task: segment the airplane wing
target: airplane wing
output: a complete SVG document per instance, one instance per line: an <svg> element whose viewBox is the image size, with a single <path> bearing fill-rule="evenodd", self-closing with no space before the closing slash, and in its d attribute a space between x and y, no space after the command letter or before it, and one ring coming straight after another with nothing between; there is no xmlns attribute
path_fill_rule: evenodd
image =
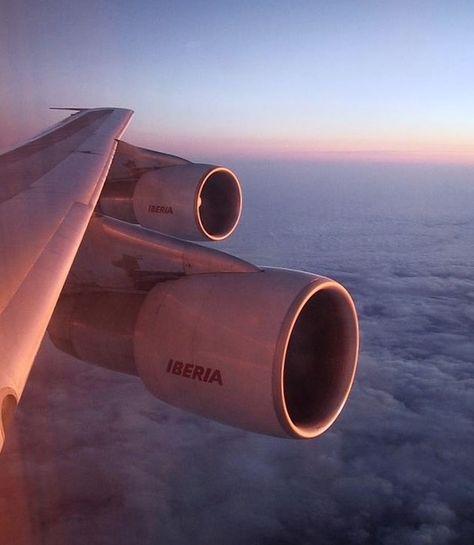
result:
<svg viewBox="0 0 474 545"><path fill-rule="evenodd" d="M34 359L59 296L100 194L114 155L118 140L127 126L133 112L129 109L104 109L82 110L37 137L14 149L0 155L0 442L0 451L5 437L5 429L21 396Z"/></svg>

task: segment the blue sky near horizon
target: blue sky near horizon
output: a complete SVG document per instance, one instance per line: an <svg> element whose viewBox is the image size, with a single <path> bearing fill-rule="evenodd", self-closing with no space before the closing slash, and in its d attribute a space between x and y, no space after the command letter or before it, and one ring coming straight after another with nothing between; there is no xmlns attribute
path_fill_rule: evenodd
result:
<svg viewBox="0 0 474 545"><path fill-rule="evenodd" d="M110 0L77 2L4 1L0 23L1 67L4 78L0 92L1 121L4 128L0 145L7 145L52 122L63 114L48 113L48 106L91 106L114 105L132 108L137 112L126 138L143 145L165 147L168 151L213 152L235 154L315 158L319 157L474 162L474 124L472 90L474 79L474 4L467 2L349 2L271 1L255 2L114 2Z"/></svg>

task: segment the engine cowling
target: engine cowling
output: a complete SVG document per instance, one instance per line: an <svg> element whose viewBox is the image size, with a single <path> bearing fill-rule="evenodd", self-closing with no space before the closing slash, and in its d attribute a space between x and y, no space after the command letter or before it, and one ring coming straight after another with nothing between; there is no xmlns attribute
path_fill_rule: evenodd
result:
<svg viewBox="0 0 474 545"><path fill-rule="evenodd" d="M138 374L153 395L171 404L228 424L253 431L285 437L311 438L321 434L334 422L347 400L356 370L359 342L357 316L351 297L341 285L329 279L305 273L278 269L265 269L261 272L202 274L159 283L148 294L83 294L62 296L50 326L50 335L58 348L91 362L115 369ZM130 362L123 362L124 354L129 354Z"/></svg>
<svg viewBox="0 0 474 545"><path fill-rule="evenodd" d="M133 222L162 233L189 240L222 240L230 236L237 226L240 218L242 207L242 196L240 184L235 174L227 168L203 164L187 163L149 170L137 179L110 181L106 184L100 200L100 208L104 214L126 221Z"/></svg>

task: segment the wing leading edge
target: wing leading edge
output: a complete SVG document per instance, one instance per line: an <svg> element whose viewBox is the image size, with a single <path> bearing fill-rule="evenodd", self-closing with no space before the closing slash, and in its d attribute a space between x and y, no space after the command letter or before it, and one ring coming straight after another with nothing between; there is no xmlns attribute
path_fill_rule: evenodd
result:
<svg viewBox="0 0 474 545"><path fill-rule="evenodd" d="M0 434L0 451L3 446L6 427L23 392L32 364L57 301L100 194L114 155L118 140L126 128L133 112L129 109L108 109L82 110L37 137L0 156Z"/></svg>

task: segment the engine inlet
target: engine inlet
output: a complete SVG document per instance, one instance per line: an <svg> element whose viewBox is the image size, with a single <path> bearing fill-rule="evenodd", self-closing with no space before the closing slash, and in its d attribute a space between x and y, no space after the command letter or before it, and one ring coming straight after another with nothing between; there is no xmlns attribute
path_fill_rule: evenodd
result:
<svg viewBox="0 0 474 545"><path fill-rule="evenodd" d="M242 197L240 185L238 179L230 170L220 167L218 167L209 172L200 186L197 201L197 219L200 226L206 236L212 240L221 240L228 237L235 229L239 221L242 208Z"/></svg>
<svg viewBox="0 0 474 545"><path fill-rule="evenodd" d="M303 438L319 436L333 423L342 409L349 395L356 369L358 353L358 325L356 312L352 300L346 290L336 283L320 284L301 304L296 314L287 344L283 367L283 400L292 434Z"/></svg>

